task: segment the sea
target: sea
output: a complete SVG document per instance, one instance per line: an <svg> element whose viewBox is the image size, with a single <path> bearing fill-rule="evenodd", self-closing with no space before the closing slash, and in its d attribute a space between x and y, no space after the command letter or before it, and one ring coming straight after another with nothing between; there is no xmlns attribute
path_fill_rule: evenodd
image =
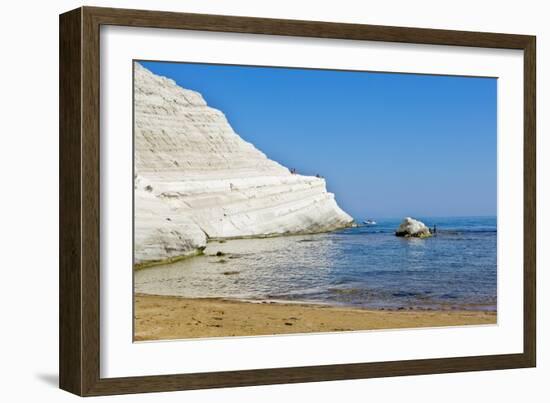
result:
<svg viewBox="0 0 550 403"><path fill-rule="evenodd" d="M497 311L497 217L415 217L430 227L437 226L437 235L427 239L401 238L394 235L401 219L376 219L377 225L364 225L323 234L290 236L256 239L245 239L210 242L202 255L166 265L139 270L134 272L134 291L140 293L198 298L219 298L263 302L277 302L323 304L385 310L478 310Z"/></svg>

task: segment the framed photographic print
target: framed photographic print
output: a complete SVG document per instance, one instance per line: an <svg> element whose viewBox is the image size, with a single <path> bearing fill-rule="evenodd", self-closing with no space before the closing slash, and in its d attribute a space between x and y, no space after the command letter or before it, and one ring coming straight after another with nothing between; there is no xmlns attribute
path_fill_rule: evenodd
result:
<svg viewBox="0 0 550 403"><path fill-rule="evenodd" d="M84 7L60 15L60 387L83 396L532 367L536 363L535 288L536 202L535 141L535 36Z"/></svg>

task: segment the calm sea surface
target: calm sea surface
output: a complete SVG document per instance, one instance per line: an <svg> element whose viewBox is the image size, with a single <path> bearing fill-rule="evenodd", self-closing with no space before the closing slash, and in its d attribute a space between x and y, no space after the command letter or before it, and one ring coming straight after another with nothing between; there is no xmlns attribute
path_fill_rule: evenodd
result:
<svg viewBox="0 0 550 403"><path fill-rule="evenodd" d="M395 237L394 232L401 220L377 220L379 225L354 228L326 234L217 242L209 243L204 255L168 265L135 271L135 292L188 297L218 297L234 299L323 303L380 309L473 309L496 310L497 294L496 248L497 242L496 217L420 218L427 226L437 225L437 236L426 239L407 239Z"/></svg>

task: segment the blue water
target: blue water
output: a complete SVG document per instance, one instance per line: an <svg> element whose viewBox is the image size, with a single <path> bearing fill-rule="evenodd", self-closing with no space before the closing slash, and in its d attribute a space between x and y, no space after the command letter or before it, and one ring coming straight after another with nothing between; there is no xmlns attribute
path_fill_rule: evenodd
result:
<svg viewBox="0 0 550 403"><path fill-rule="evenodd" d="M394 232L401 219L379 219L376 226L362 226L324 234L209 243L204 255L173 264L137 271L134 279L136 292L187 297L216 297L251 300L268 300L322 303L379 309L471 309L496 310L497 292L496 248L497 242L496 217L428 218L416 217L429 226L437 225L437 236L425 239L408 239L395 237Z"/></svg>

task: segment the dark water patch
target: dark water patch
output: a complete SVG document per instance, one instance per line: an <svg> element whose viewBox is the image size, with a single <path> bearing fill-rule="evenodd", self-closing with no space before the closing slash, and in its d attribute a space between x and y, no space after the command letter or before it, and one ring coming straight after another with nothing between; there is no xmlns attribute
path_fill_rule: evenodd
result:
<svg viewBox="0 0 550 403"><path fill-rule="evenodd" d="M398 291L400 292L392 293L393 298L394 297L414 297L418 295L418 294L414 292Z"/></svg>

